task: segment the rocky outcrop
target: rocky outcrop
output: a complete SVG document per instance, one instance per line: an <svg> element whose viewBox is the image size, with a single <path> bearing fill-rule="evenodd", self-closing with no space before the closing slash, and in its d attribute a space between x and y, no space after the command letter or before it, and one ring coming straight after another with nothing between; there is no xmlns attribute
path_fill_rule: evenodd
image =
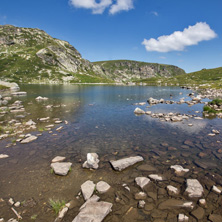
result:
<svg viewBox="0 0 222 222"><path fill-rule="evenodd" d="M150 63L134 61L126 60L116 60L112 61L106 61L96 62L93 64L98 65L102 68L103 72L104 71L105 75L113 79L117 82L128 81L130 81L134 79L145 79L153 77L161 76L162 77L170 77L176 75L185 74L185 71L176 66L159 64L155 63Z"/></svg>

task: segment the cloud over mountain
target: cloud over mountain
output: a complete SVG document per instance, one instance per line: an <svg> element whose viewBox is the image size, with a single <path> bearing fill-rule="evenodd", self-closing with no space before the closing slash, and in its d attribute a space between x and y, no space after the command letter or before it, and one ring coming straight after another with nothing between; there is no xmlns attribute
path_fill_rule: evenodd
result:
<svg viewBox="0 0 222 222"><path fill-rule="evenodd" d="M109 8L109 13L111 14L115 14L121 11L127 11L131 9L133 9L133 0L115 0L117 1L111 0L100 0L99 2L95 0L70 0L70 4L77 8L81 8L88 9L92 10L92 13L95 14L102 14L105 10L105 9Z"/></svg>
<svg viewBox="0 0 222 222"><path fill-rule="evenodd" d="M210 40L216 37L217 35L210 27L207 23L203 22L199 22L194 25L195 26L190 26L182 31L176 31L170 35L165 35L161 36L156 39L152 38L148 40L144 39L145 40L141 43L146 46L145 47L147 51L167 52L174 51L183 51L187 46L196 45L200 42Z"/></svg>

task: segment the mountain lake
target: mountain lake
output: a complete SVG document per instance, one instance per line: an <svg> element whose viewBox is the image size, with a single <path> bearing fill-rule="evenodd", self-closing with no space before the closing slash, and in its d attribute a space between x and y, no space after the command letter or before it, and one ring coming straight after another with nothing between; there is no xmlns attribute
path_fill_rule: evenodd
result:
<svg viewBox="0 0 222 222"><path fill-rule="evenodd" d="M113 204L112 211L105 217L104 222L127 221L178 221L178 214L189 216L189 221L207 221L212 215L219 218L222 214L222 195L214 191L211 187L215 186L222 190L222 152L221 148L222 140L222 132L213 136L209 136L213 129L220 131L222 127L222 118L204 118L202 114L204 103L199 103L190 107L186 103L180 104L168 104L162 103L150 106L146 101L151 97L157 99L172 100L178 102L182 97L186 101L192 99L187 95L193 91L178 87L89 85L21 85L21 91L26 91L28 96L14 97L10 103L20 99L25 109L25 115L19 122L25 122L31 119L38 124L35 130L24 132L39 136L36 140L26 144L17 143L18 136L10 137L0 140L0 154L7 154L8 158L0 159L0 216L7 221L11 218L17 218L8 202L10 198L21 203L19 207L12 206L23 219L20 221L54 221L57 217L48 200L64 200L66 204L71 201L72 205L62 221L69 222L76 217L84 200L80 192L80 187L85 181L90 180L94 182L105 181L112 187L105 193L100 194L95 190L101 201L105 201ZM135 107L154 113L177 113L193 116L178 122L164 121L160 118L154 118L150 115L134 115ZM67 176L58 176L52 171L50 166L52 159L57 156L67 157L65 162L71 162L72 166ZM142 156L144 160L131 166L120 172L113 169L109 161L137 155ZM203 194L201 198L189 198L185 193L187 179L197 179L203 187ZM98 170L83 169L82 164L86 161L87 153L97 153L100 161ZM161 175L164 179L160 181L152 179L145 189L141 189L135 182L136 177L147 177L151 174ZM180 165L189 170L186 174L178 175L169 167L173 165ZM135 194L141 191L145 192L145 207L138 208L139 199L135 198ZM177 200L192 202L193 208L177 206ZM167 190L168 184L178 188L179 193L174 195ZM49 100L35 101L37 96L47 97ZM49 117L48 122L40 122L39 118ZM206 199L206 205L200 204L198 199ZM51 129L47 130L46 125L54 124ZM5 117L1 117L1 121L10 121ZM16 114L12 114L9 118L14 119ZM61 120L61 123L55 124L55 120ZM203 118L195 120L194 116Z"/></svg>

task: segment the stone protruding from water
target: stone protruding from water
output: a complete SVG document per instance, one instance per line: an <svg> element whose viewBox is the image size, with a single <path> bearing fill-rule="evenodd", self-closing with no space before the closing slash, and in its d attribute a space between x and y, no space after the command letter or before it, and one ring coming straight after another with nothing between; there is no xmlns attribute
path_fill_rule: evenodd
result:
<svg viewBox="0 0 222 222"><path fill-rule="evenodd" d="M150 174L148 177L156 181L162 181L165 179L163 177L156 174Z"/></svg>
<svg viewBox="0 0 222 222"><path fill-rule="evenodd" d="M88 180L81 185L81 189L84 199L87 200L91 197L95 189L95 185L96 186L93 182L93 181Z"/></svg>
<svg viewBox="0 0 222 222"><path fill-rule="evenodd" d="M189 221L189 217L183 214L179 214L178 217L178 222L188 222Z"/></svg>
<svg viewBox="0 0 222 222"><path fill-rule="evenodd" d="M135 180L136 184L142 189L147 185L149 184L150 181L151 180L146 177L136 177Z"/></svg>
<svg viewBox="0 0 222 222"><path fill-rule="evenodd" d="M177 208L193 209L194 207L194 206L193 202L190 202L182 200L175 199L171 198L173 199L169 199L164 201L159 204L158 209L163 210L169 210Z"/></svg>
<svg viewBox="0 0 222 222"><path fill-rule="evenodd" d="M70 168L72 165L72 163L68 162L54 162L56 163L51 163L51 167L53 170L55 174L63 176L67 175L70 170Z"/></svg>
<svg viewBox="0 0 222 222"><path fill-rule="evenodd" d="M31 135L27 137L20 142L20 143L24 144L29 143L37 139L37 137L33 135Z"/></svg>
<svg viewBox="0 0 222 222"><path fill-rule="evenodd" d="M145 114L145 111L137 107L134 111L134 113L139 115L144 114Z"/></svg>
<svg viewBox="0 0 222 222"><path fill-rule="evenodd" d="M192 198L198 198L202 197L204 191L202 186L197 179L187 179L186 185L187 183L187 189L186 187L185 193L188 194L189 197Z"/></svg>
<svg viewBox="0 0 222 222"><path fill-rule="evenodd" d="M93 197L89 199L86 203L81 206L79 214L76 216L72 222L102 222L105 217L112 211L112 203L104 202L105 201L98 202L98 199L100 198L93 198L94 196Z"/></svg>
<svg viewBox="0 0 222 222"><path fill-rule="evenodd" d="M66 158L67 157L57 156L54 158L53 159L51 162L54 163L59 162L63 162Z"/></svg>
<svg viewBox="0 0 222 222"><path fill-rule="evenodd" d="M6 154L0 154L0 159L8 158L9 156Z"/></svg>
<svg viewBox="0 0 222 222"><path fill-rule="evenodd" d="M103 193L107 192L110 188L110 185L107 183L103 181L99 181L96 185L96 189L99 193Z"/></svg>
<svg viewBox="0 0 222 222"><path fill-rule="evenodd" d="M171 185L168 185L167 188L168 194L171 195L178 195L179 193L179 189Z"/></svg>
<svg viewBox="0 0 222 222"><path fill-rule="evenodd" d="M111 160L110 162L113 168L118 171L121 171L130 166L134 165L136 163L140 162L144 160L143 157L139 156L132 156L134 157L130 157L117 160Z"/></svg>
<svg viewBox="0 0 222 222"><path fill-rule="evenodd" d="M189 172L189 169L186 169L179 165L174 165L169 168L174 169L176 174L179 175Z"/></svg>
<svg viewBox="0 0 222 222"><path fill-rule="evenodd" d="M84 168L97 169L98 169L99 165L98 166L99 160L98 158L100 157L95 153L88 153L87 156L87 160L83 163L82 167Z"/></svg>

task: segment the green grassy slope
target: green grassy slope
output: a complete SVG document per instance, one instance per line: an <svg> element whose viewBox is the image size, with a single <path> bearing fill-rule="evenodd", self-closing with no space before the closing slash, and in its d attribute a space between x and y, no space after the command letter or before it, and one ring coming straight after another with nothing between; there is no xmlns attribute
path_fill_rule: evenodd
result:
<svg viewBox="0 0 222 222"><path fill-rule="evenodd" d="M140 82L143 82L149 84L157 84L161 82L162 84L166 83L169 85L178 85L176 84L183 85L197 85L202 87L203 88L209 87L210 86L214 88L222 88L222 67L218 67L220 68L210 69L204 69L200 71L194 72L187 74L179 75L169 78L157 78L147 79Z"/></svg>

